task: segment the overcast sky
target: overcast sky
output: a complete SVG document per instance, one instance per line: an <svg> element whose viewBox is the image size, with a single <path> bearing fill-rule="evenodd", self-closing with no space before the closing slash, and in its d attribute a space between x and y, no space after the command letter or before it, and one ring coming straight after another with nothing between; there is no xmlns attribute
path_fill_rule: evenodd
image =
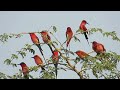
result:
<svg viewBox="0 0 120 90"><path fill-rule="evenodd" d="M0 34L7 33L15 33L28 32L45 30L49 28L51 26L56 26L58 30L59 31L55 34L56 36L61 42L65 40L65 35L66 29L69 25L71 27L74 33L75 33L79 26L81 21L84 19L90 24L86 26L88 27L86 28L100 28L104 30L105 31L116 31L119 37L120 31L120 12L118 11L0 11ZM22 38L18 39L10 39L7 44L6 42L5 44L0 43L0 52L1 50L0 59L0 72L2 72L11 75L18 72L18 68L19 69L22 67L12 68L11 66L7 66L3 64L3 61L7 58L9 58L11 54L16 52L16 51L21 49L26 43L32 44L31 40L29 36L30 35L24 35ZM89 41L97 41L104 44L107 51L114 51L120 54L120 44L115 41L111 41L113 40L107 38L103 38L100 34L95 34L90 36L89 37ZM71 42L71 50L75 51L78 50L84 50L85 52L89 52L93 49L92 48L88 46L83 36L80 36L81 43L74 43L73 39ZM65 72L66 71L62 71L58 72L58 78L70 78L74 79L79 78L76 74L71 71ZM33 56L29 52L28 57L27 56L24 60L20 59L16 61L16 60L13 62L18 63L19 63L23 61L29 66L31 66L35 65L34 61L29 57ZM49 56L47 57L51 56L51 54L48 50L48 53L46 53L46 57ZM46 47L48 46L42 47L47 50L48 49L50 49ZM37 34L39 38L41 36ZM36 49L37 49L37 47L33 47ZM36 52L39 53L39 51Z"/></svg>

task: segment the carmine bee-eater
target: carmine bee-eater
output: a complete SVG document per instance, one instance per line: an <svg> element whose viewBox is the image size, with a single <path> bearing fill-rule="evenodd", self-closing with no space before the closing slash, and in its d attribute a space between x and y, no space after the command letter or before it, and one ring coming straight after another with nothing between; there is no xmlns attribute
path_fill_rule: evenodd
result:
<svg viewBox="0 0 120 90"><path fill-rule="evenodd" d="M39 49L45 61L45 58L42 51L43 51L40 45L40 43L39 39L36 35L35 33L30 33L30 36L32 41Z"/></svg>
<svg viewBox="0 0 120 90"><path fill-rule="evenodd" d="M54 47L53 43L51 43L51 37L49 35L47 31L42 31L42 32L40 32L41 34L42 39L44 41L44 43L46 43L49 47L52 53L53 53L53 49L52 49L52 46ZM51 46L52 45L52 46Z"/></svg>
<svg viewBox="0 0 120 90"><path fill-rule="evenodd" d="M31 58L34 58L36 64L41 67L42 70L46 70L43 68L43 62L40 56L36 55L33 57Z"/></svg>
<svg viewBox="0 0 120 90"><path fill-rule="evenodd" d="M88 55L88 54L83 51L79 50L75 52L80 58L80 59L84 60L84 58L85 58L90 55Z"/></svg>
<svg viewBox="0 0 120 90"><path fill-rule="evenodd" d="M98 56L100 53L104 53L106 50L104 47L104 45L95 41L92 42L92 46L93 50L97 53Z"/></svg>
<svg viewBox="0 0 120 90"><path fill-rule="evenodd" d="M20 65L22 67L22 71L25 79L29 79L29 69L27 65L23 62L19 63L21 64L17 64Z"/></svg>
<svg viewBox="0 0 120 90"><path fill-rule="evenodd" d="M83 20L80 25L79 28L81 30L83 30L84 35L89 45L88 37L87 35L88 33L88 31L85 25L88 24L86 20Z"/></svg>
<svg viewBox="0 0 120 90"><path fill-rule="evenodd" d="M54 50L53 52L52 59L55 67L56 79L57 77L57 68L59 60L59 54L58 56L59 52L56 50Z"/></svg>
<svg viewBox="0 0 120 90"><path fill-rule="evenodd" d="M68 47L69 44L72 38L73 34L73 32L71 28L69 27L67 27L66 33L66 37L67 41L66 46Z"/></svg>

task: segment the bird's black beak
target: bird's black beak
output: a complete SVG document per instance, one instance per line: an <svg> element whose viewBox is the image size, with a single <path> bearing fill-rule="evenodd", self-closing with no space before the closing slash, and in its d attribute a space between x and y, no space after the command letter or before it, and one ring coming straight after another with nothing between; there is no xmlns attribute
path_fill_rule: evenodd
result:
<svg viewBox="0 0 120 90"><path fill-rule="evenodd" d="M33 58L35 57L30 57Z"/></svg>
<svg viewBox="0 0 120 90"><path fill-rule="evenodd" d="M88 24L89 26L89 23L85 23Z"/></svg>
<svg viewBox="0 0 120 90"><path fill-rule="evenodd" d="M40 33L42 33L41 31Z"/></svg>

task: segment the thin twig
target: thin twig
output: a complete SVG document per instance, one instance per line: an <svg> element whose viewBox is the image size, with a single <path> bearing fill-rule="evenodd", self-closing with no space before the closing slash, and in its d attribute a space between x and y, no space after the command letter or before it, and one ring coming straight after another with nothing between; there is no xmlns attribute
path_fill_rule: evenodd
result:
<svg viewBox="0 0 120 90"><path fill-rule="evenodd" d="M13 35L17 35L24 34L35 33L41 33L39 32L23 32L21 33L16 34L10 33Z"/></svg>
<svg viewBox="0 0 120 90"><path fill-rule="evenodd" d="M80 72L72 65L71 64L68 59L67 57L66 59L65 55L64 57L60 51L60 53L62 58L65 59L68 64L73 71L74 71L79 75L80 79L84 79L82 72Z"/></svg>
<svg viewBox="0 0 120 90"><path fill-rule="evenodd" d="M72 65L71 64L69 61L69 59L67 58L59 51L60 54L63 59L66 60L66 61L70 69L74 71L78 74L81 79L84 79L82 72L80 72ZM36 33L41 33L39 32L31 32L25 33L27 32L23 32L18 34L23 34ZM57 41L58 41L61 46L62 47L64 48L61 43L62 42L59 42L59 40L50 32ZM54 48L57 50L57 48L55 46ZM38 68L40 67L38 66L37 66ZM16 35L18 35L17 33ZM77 35L76 33L75 35ZM68 66L66 65L64 64L66 66ZM50 63L49 62L49 64L50 64ZM52 62L52 64L53 64L53 63ZM60 63L59 62L59 64L60 64ZM47 64L46 63L46 65L47 65ZM44 65L43 64L43 66L44 66ZM63 65L63 64L62 64L62 65Z"/></svg>
<svg viewBox="0 0 120 90"><path fill-rule="evenodd" d="M87 54L95 53L94 52L94 51L92 51Z"/></svg>
<svg viewBox="0 0 120 90"><path fill-rule="evenodd" d="M46 31L49 32L50 28L54 26L50 26L48 30Z"/></svg>
<svg viewBox="0 0 120 90"><path fill-rule="evenodd" d="M57 41L59 42L60 45L64 48L61 43L61 41L60 43L59 41L52 33L51 31L50 33L56 40Z"/></svg>

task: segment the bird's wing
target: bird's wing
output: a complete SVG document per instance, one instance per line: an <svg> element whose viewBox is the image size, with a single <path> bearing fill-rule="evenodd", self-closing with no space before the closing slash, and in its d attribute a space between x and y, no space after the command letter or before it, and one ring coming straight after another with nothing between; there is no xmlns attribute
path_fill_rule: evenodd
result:
<svg viewBox="0 0 120 90"><path fill-rule="evenodd" d="M47 33L47 36L48 40L51 40L51 38Z"/></svg>
<svg viewBox="0 0 120 90"><path fill-rule="evenodd" d="M81 28L85 31L87 31L87 27L86 29L85 25Z"/></svg>
<svg viewBox="0 0 120 90"><path fill-rule="evenodd" d="M105 50L104 45L100 44L103 48L104 51L106 51L106 48Z"/></svg>

